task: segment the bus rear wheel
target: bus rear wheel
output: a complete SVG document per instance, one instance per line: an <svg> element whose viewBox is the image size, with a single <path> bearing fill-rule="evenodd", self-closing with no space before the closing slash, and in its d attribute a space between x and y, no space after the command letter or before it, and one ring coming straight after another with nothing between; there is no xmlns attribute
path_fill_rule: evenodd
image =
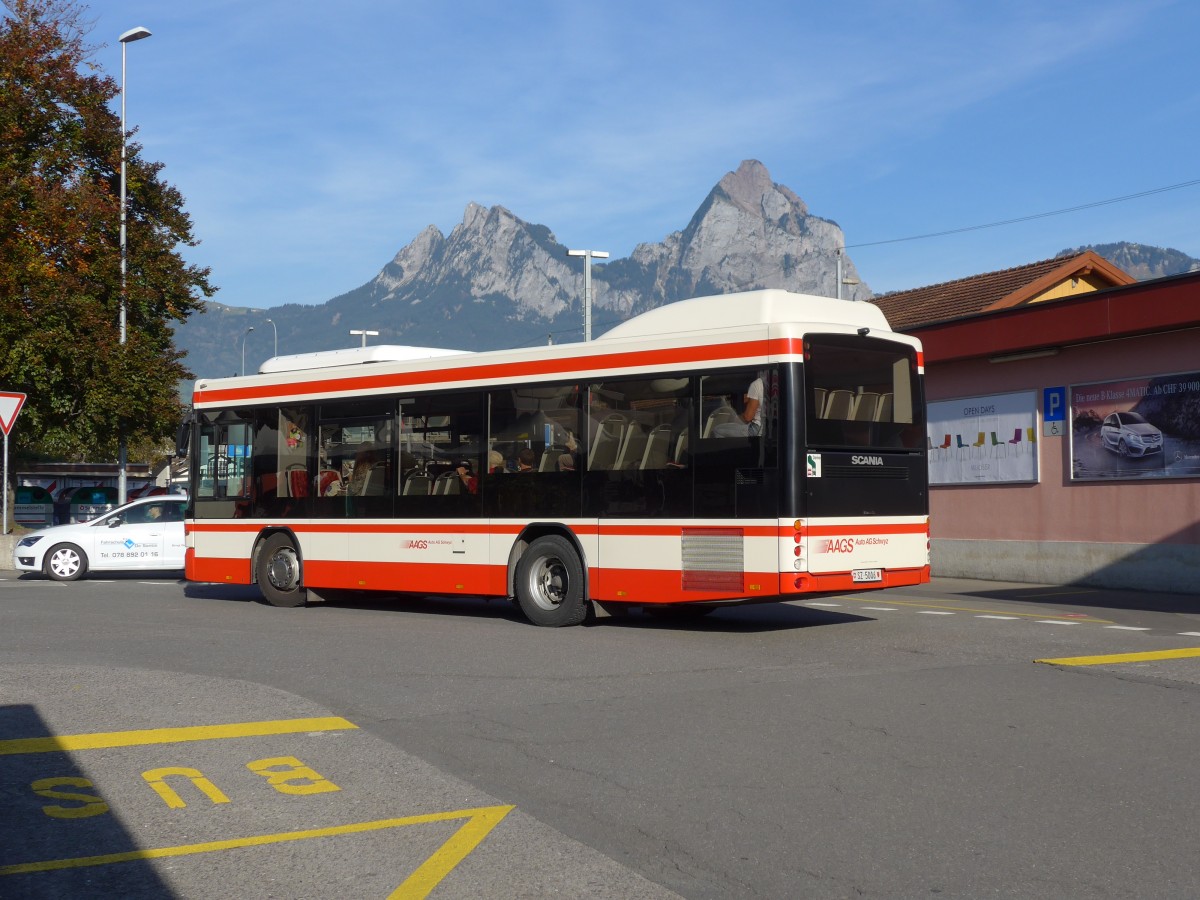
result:
<svg viewBox="0 0 1200 900"><path fill-rule="evenodd" d="M558 627L577 625L584 621L588 608L584 593L584 577L582 563L572 543L559 535L549 535L533 540L516 565L515 593L520 608L529 621L539 626Z"/></svg>
<svg viewBox="0 0 1200 900"><path fill-rule="evenodd" d="M255 574L260 591L268 604L278 607L299 607L305 605L308 593L301 587L301 568L298 552L290 537L284 534L274 534L266 539L256 559Z"/></svg>

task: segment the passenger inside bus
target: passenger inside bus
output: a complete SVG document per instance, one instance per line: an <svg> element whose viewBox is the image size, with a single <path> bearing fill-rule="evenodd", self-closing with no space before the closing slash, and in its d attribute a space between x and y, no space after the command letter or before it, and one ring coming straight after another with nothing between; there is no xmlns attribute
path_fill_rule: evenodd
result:
<svg viewBox="0 0 1200 900"><path fill-rule="evenodd" d="M460 461L456 467L456 473L461 482L462 490L467 493L474 494L478 493L478 480L472 471L472 465L471 461L465 459Z"/></svg>
<svg viewBox="0 0 1200 900"><path fill-rule="evenodd" d="M742 408L740 413L735 413L731 420L715 425L712 432L715 437L759 436L762 432L762 408L764 397L764 385L761 377L756 377L748 386L742 400Z"/></svg>

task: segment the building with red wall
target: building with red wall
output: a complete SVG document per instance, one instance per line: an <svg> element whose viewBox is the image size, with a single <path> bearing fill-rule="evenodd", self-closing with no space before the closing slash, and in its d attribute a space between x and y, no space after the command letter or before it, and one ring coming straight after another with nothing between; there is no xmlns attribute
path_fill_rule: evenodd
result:
<svg viewBox="0 0 1200 900"><path fill-rule="evenodd" d="M933 570L935 575L1053 583L1071 582L1179 592L1200 592L1200 272L1139 283L1092 253L877 298L894 327L924 341L928 400Z"/></svg>

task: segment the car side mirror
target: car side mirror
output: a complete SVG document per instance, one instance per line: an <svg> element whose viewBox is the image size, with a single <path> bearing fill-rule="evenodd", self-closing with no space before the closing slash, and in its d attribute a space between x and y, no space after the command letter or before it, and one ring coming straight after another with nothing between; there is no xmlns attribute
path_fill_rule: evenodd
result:
<svg viewBox="0 0 1200 900"><path fill-rule="evenodd" d="M123 517L119 515L110 518L107 522L107 527L112 528L119 527L123 522Z"/></svg>

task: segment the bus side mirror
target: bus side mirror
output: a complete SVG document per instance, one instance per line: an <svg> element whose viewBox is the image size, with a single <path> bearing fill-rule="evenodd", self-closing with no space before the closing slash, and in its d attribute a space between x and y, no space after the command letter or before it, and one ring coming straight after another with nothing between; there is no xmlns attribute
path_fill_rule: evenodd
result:
<svg viewBox="0 0 1200 900"><path fill-rule="evenodd" d="M182 458L187 457L190 443L191 427L189 422L183 422L178 428L175 453L176 457Z"/></svg>

